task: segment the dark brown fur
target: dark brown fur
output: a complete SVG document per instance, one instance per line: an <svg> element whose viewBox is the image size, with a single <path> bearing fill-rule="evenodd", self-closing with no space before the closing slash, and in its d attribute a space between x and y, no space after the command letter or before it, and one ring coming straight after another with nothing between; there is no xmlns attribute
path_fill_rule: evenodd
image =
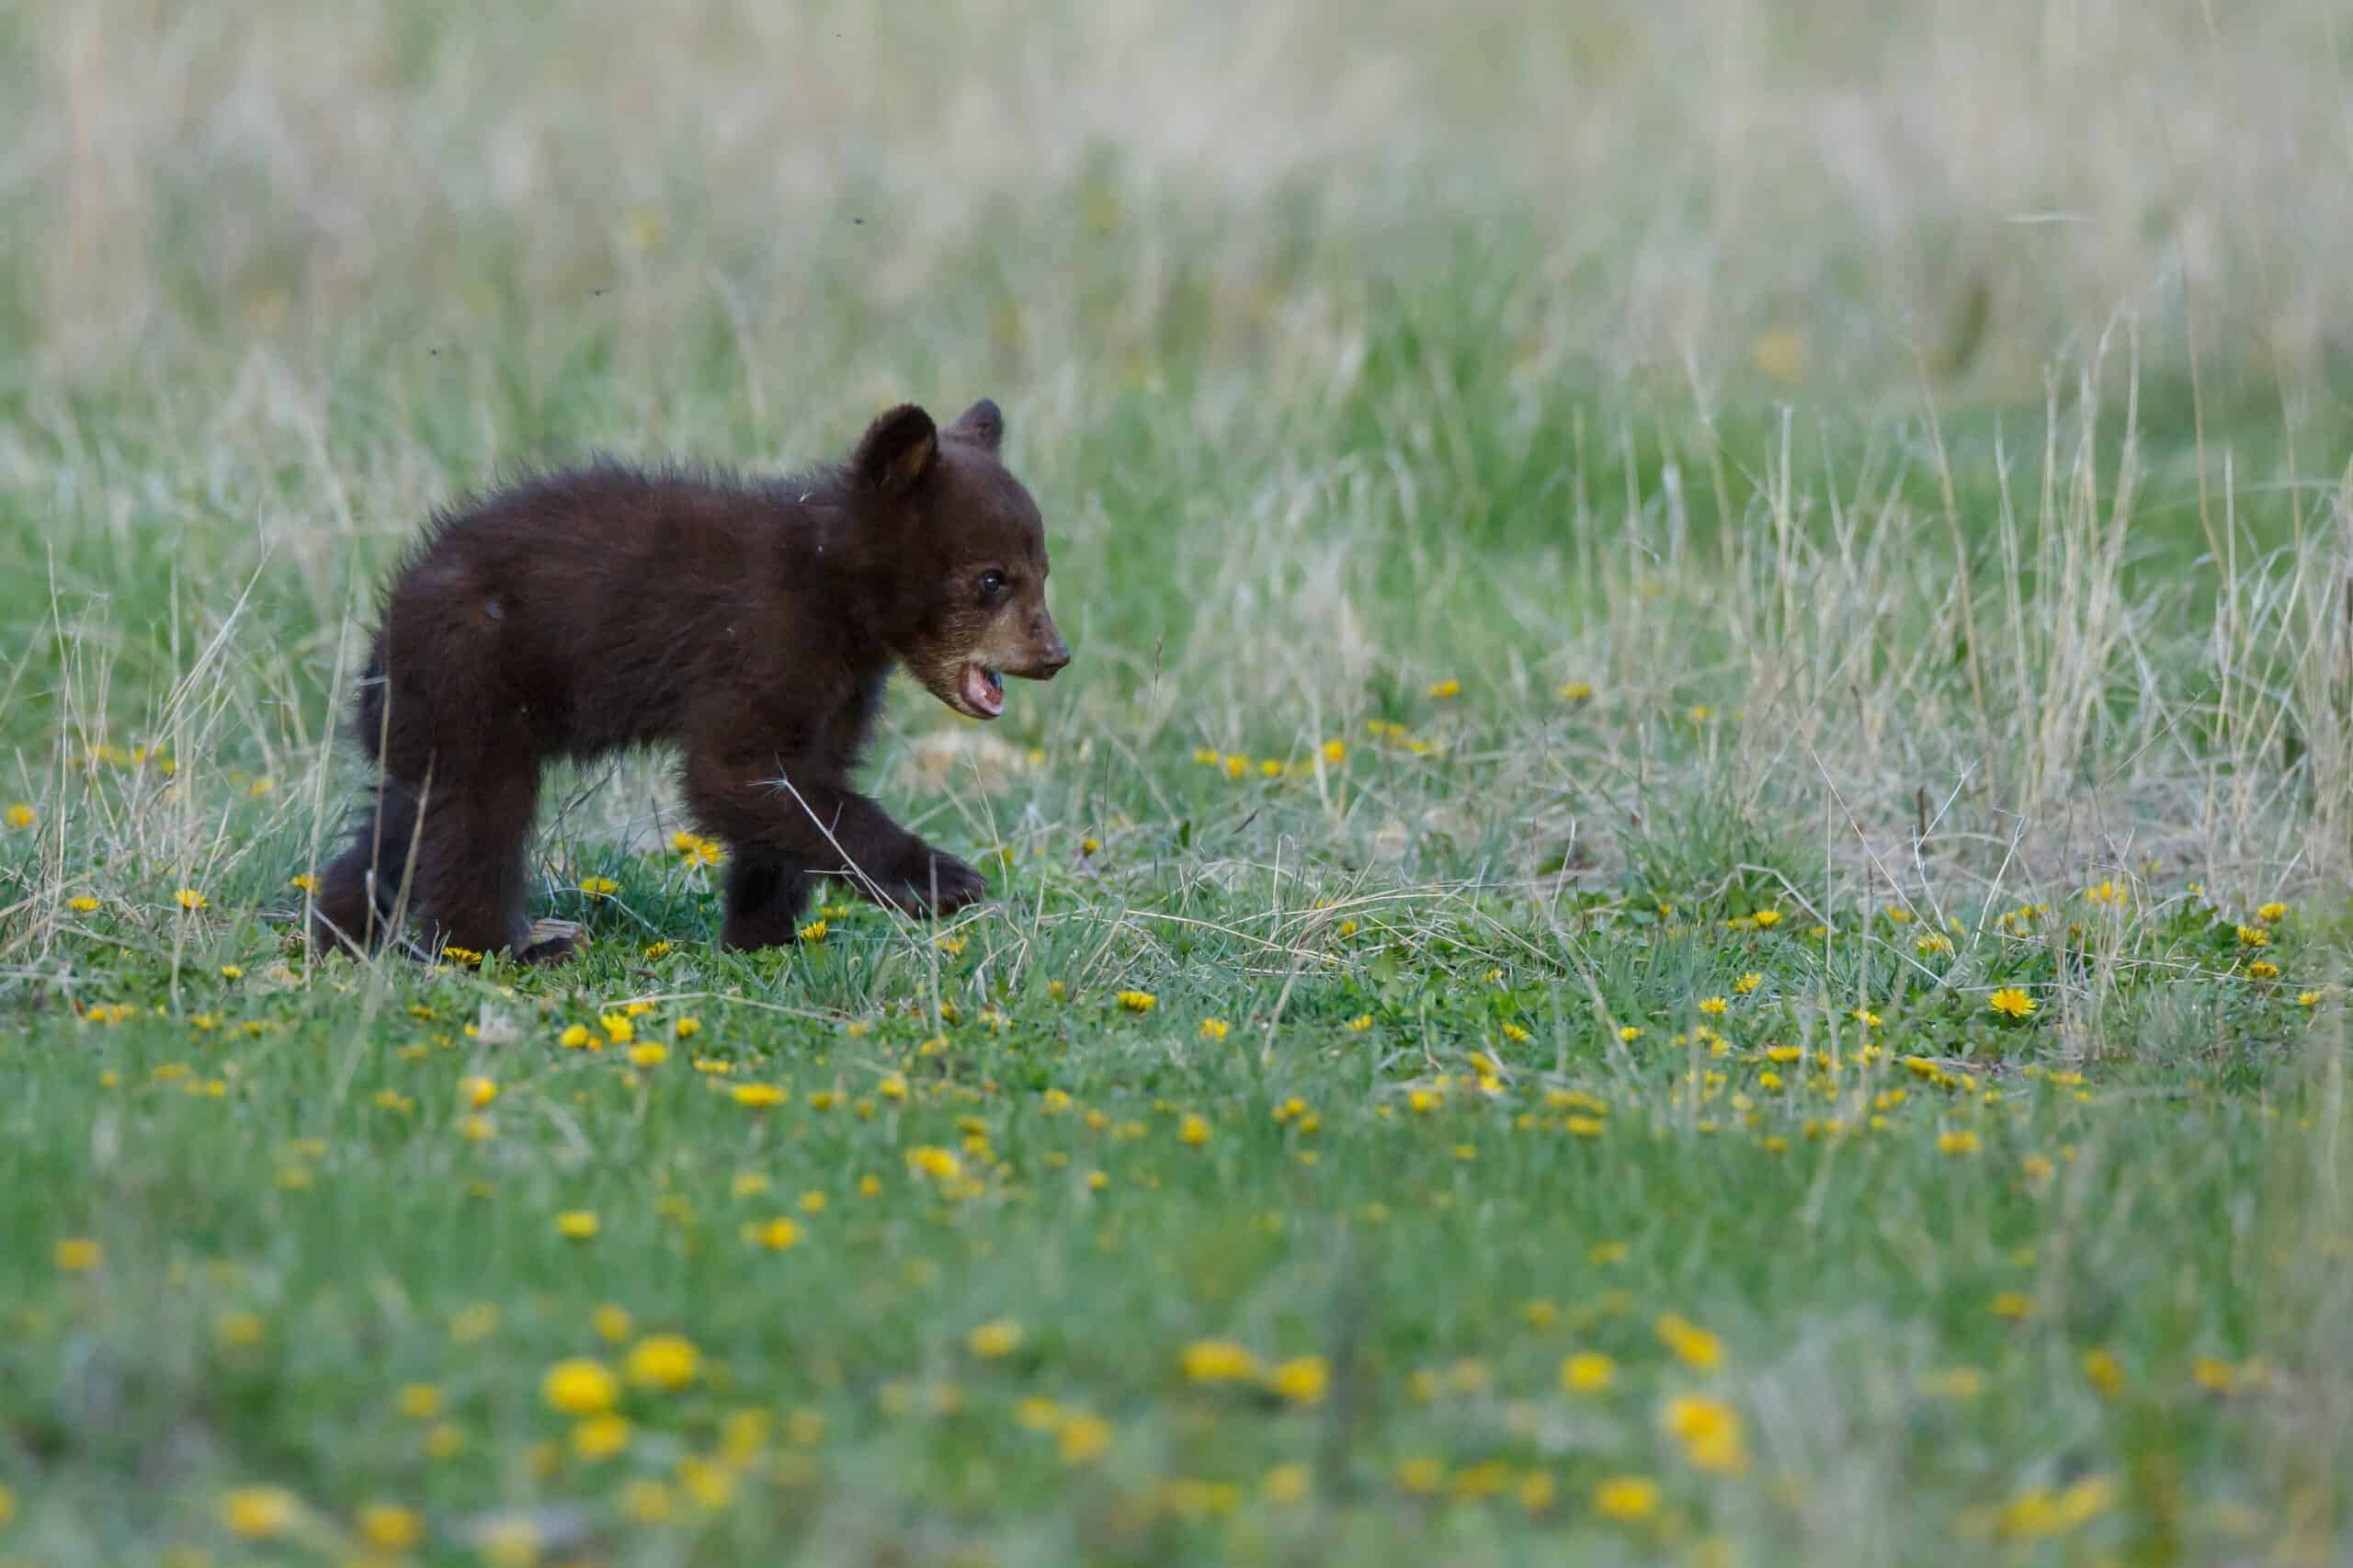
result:
<svg viewBox="0 0 2353 1568"><path fill-rule="evenodd" d="M1043 597L1047 561L1038 507L998 459L1003 419L985 400L944 430L912 404L878 417L846 464L776 482L603 465L532 479L441 519L392 585L358 705L356 731L381 777L351 844L322 874L314 940L364 948L383 937L405 906L435 942L551 962L571 956L569 937L529 944L526 853L544 765L654 742L676 745L688 812L730 851L722 942L749 949L792 941L814 877L834 877L908 912L949 913L986 894L973 868L921 842L851 784L893 661L958 710L986 718L991 687L967 665L1043 680L1069 661Z"/></svg>

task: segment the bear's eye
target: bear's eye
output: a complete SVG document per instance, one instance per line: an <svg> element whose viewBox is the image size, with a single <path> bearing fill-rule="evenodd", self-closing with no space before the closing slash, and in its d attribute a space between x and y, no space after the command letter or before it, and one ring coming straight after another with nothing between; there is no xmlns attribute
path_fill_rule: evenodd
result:
<svg viewBox="0 0 2353 1568"><path fill-rule="evenodd" d="M979 587L983 594L995 594L1004 587L1006 580L1004 573L994 568L983 573L979 580Z"/></svg>

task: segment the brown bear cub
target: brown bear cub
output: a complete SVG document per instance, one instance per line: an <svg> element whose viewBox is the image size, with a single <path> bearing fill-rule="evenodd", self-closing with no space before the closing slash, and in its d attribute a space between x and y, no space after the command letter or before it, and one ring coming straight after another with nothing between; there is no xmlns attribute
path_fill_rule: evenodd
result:
<svg viewBox="0 0 2353 1568"><path fill-rule="evenodd" d="M1049 679L1070 660L1044 599L1048 562L1038 506L999 460L1004 420L985 400L944 429L913 404L878 417L844 464L779 481L602 465L532 479L437 521L421 549L393 578L357 705L357 734L381 774L352 843L321 875L313 940L362 950L388 936L404 910L418 916L428 942L558 963L573 955L572 937L533 942L526 912L527 851L544 765L661 741L677 745L688 812L730 851L722 942L742 949L792 942L815 878L832 878L909 913L948 914L985 896L980 873L903 828L851 782L894 661L952 710L985 721L1004 711L1003 675Z"/></svg>

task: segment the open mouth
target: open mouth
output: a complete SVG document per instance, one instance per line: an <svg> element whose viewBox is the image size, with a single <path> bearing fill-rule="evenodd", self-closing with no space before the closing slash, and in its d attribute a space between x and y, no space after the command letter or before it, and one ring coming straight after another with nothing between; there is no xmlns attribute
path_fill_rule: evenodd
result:
<svg viewBox="0 0 2353 1568"><path fill-rule="evenodd" d="M974 663L966 663L961 670L959 692L969 711L981 718L993 720L1003 713L1005 703L1003 677L998 670Z"/></svg>

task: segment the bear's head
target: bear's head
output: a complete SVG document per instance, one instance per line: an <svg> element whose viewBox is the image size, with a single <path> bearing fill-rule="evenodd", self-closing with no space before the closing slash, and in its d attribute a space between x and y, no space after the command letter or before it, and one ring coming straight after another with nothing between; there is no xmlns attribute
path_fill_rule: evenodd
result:
<svg viewBox="0 0 2353 1568"><path fill-rule="evenodd" d="M918 405L902 405L875 419L849 461L849 481L857 488L874 574L881 582L890 648L910 673L946 705L976 719L994 720L1005 710L1004 676L1050 680L1071 658L1044 598L1048 562L1040 515L1030 494L999 460L1005 422L996 405L984 398L943 429Z"/></svg>

